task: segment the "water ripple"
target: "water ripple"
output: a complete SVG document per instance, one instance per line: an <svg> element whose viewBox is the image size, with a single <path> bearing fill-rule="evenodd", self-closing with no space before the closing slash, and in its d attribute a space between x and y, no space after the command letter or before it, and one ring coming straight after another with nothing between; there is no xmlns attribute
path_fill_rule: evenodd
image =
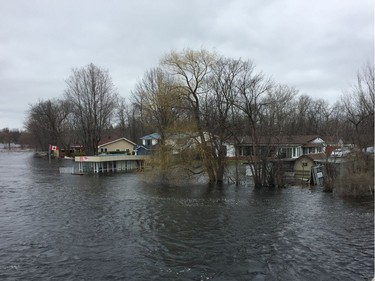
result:
<svg viewBox="0 0 375 281"><path fill-rule="evenodd" d="M229 186L217 189L201 185L174 187L147 185L136 174L119 174L77 177L58 174L58 168L66 162L51 162L32 158L30 154L0 156L0 278L6 280L368 280L373 277L374 243L373 199L343 199L311 189L292 188L272 191L257 191L248 186L239 187ZM4 164L12 157L11 164Z"/></svg>

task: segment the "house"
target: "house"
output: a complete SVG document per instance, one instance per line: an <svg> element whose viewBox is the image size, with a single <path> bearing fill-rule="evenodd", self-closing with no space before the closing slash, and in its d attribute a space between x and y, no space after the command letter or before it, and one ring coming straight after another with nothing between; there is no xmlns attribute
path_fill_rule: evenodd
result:
<svg viewBox="0 0 375 281"><path fill-rule="evenodd" d="M174 133L167 136L165 140L165 145L171 148L172 154L177 154L190 148L196 147L200 142L200 138L197 133L183 132ZM149 154L159 143L162 137L157 133L153 133L140 138L142 141L142 145L138 147L142 150L147 150ZM204 132L204 136L207 141L210 137L209 133Z"/></svg>
<svg viewBox="0 0 375 281"><path fill-rule="evenodd" d="M312 135L299 135L295 136L274 136L270 137L264 136L260 136L257 143L252 137L244 137L236 142L228 142L227 147L227 157L249 157L255 155L254 150L258 148L258 153L265 153L267 157L282 159L296 159L303 155L320 153L324 153L326 144L324 140L318 136Z"/></svg>
<svg viewBox="0 0 375 281"><path fill-rule="evenodd" d="M133 142L123 137L121 138L112 140L105 142L105 140L99 143L98 147L98 151L99 153L120 154L129 154L127 155L135 154L135 150L136 144Z"/></svg>
<svg viewBox="0 0 375 281"><path fill-rule="evenodd" d="M169 135L165 141L165 144L170 147L173 154L180 154L178 153L189 151L190 149L194 149L203 143L202 142L201 137L198 132L179 132L181 133L177 133ZM203 132L203 136L205 140L207 145L210 146L215 142L215 137L217 137L213 135L208 132Z"/></svg>
<svg viewBox="0 0 375 281"><path fill-rule="evenodd" d="M161 138L161 136L157 133L154 133L147 135L140 138L142 141L142 145L147 148L149 148L153 146L157 145Z"/></svg>

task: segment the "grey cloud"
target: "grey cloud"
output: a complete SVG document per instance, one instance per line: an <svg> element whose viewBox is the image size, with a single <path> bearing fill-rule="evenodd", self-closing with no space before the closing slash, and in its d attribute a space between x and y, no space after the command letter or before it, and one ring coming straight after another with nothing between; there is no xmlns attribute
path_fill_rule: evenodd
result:
<svg viewBox="0 0 375 281"><path fill-rule="evenodd" d="M5 122L11 127L21 127L29 104L37 102L39 98L45 99L61 96L65 87L64 80L69 77L72 68L84 66L92 62L108 70L121 95L128 96L146 70L157 65L161 56L172 49L193 48L207 48L229 57L252 59L259 69L279 82L295 86L303 93L324 98L329 97L333 101L338 99L341 93L355 77L356 71L368 61L373 61L373 4L371 0L356 2L348 0L338 1L334 0L302 1L295 0L271 1L248 1L244 0L226 1L186 1L161 0L157 1L102 1L98 0L62 1L3 1L0 13L0 95L2 99L0 110L0 126Z"/></svg>

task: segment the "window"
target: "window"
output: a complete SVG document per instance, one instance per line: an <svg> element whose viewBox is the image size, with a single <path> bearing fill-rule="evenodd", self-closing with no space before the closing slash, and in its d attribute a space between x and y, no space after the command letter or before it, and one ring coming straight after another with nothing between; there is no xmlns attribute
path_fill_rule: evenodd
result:
<svg viewBox="0 0 375 281"><path fill-rule="evenodd" d="M279 153L279 157L282 158L292 158L293 148L280 148Z"/></svg>

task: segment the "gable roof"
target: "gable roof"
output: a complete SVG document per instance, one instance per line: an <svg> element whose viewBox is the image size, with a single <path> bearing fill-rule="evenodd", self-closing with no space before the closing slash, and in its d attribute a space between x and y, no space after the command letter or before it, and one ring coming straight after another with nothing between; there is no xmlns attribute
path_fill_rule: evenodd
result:
<svg viewBox="0 0 375 281"><path fill-rule="evenodd" d="M297 159L305 158L309 158L314 161L323 160L327 158L327 155L324 153L317 153L313 154L306 154L302 155L298 158Z"/></svg>
<svg viewBox="0 0 375 281"><path fill-rule="evenodd" d="M259 139L259 145L267 145L271 144L280 145L305 145L310 143L317 139L320 139L320 137L316 135L294 135L292 136L260 136ZM251 137L246 136L241 139L240 144L250 144L254 143L254 139Z"/></svg>
<svg viewBox="0 0 375 281"><path fill-rule="evenodd" d="M150 140L154 139L159 140L161 138L160 134L156 133L152 133L152 134L147 135L140 138L140 139L145 140Z"/></svg>
<svg viewBox="0 0 375 281"><path fill-rule="evenodd" d="M98 146L105 144L118 139L121 138L120 136L116 135L108 135L106 136L101 138L98 144Z"/></svg>
<svg viewBox="0 0 375 281"><path fill-rule="evenodd" d="M124 137L117 139L98 145L98 147L106 146L107 145L121 141L125 141L135 146L136 144L133 142L129 140Z"/></svg>

